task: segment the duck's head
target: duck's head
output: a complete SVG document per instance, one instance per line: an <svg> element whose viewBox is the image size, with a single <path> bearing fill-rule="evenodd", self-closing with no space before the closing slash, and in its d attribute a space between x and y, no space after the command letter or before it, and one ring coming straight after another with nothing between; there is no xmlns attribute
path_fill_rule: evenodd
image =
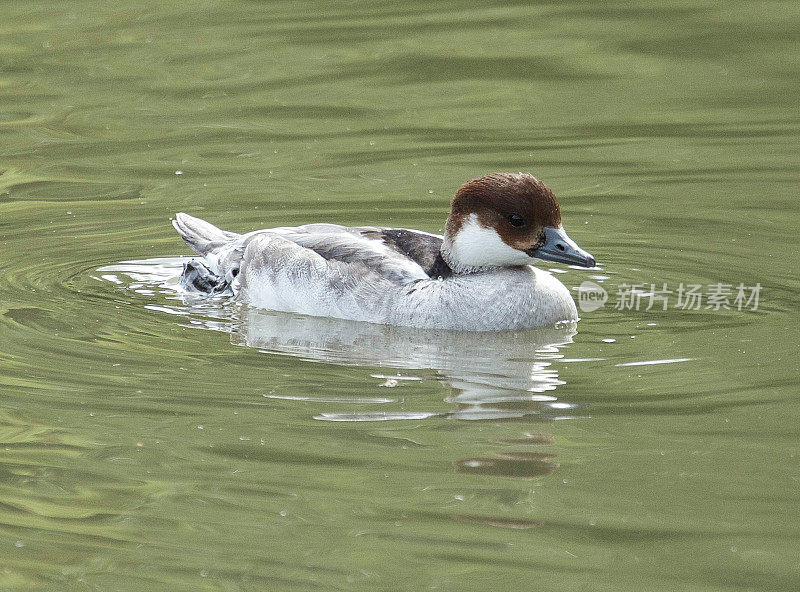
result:
<svg viewBox="0 0 800 592"><path fill-rule="evenodd" d="M551 190L543 183L529 174L494 173L465 183L457 192L452 202L451 212L447 221L442 253L443 257L455 273L468 273L490 268L528 265L539 259L586 267L595 267L595 259L568 237L562 226L559 205Z"/></svg>

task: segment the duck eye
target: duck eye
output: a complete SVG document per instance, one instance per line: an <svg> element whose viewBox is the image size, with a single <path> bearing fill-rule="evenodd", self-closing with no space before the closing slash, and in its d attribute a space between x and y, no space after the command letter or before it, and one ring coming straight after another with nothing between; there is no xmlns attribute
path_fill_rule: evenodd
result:
<svg viewBox="0 0 800 592"><path fill-rule="evenodd" d="M515 214L511 214L508 219L511 225L518 228L524 226L525 222L523 218L520 216Z"/></svg>

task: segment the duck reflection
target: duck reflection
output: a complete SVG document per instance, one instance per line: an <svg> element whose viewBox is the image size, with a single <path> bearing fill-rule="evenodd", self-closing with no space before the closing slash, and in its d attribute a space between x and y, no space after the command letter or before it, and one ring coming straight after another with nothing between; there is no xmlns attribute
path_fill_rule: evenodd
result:
<svg viewBox="0 0 800 592"><path fill-rule="evenodd" d="M192 321L209 327L230 330L233 343L272 353L294 356L306 360L346 365L377 366L386 368L436 371L440 381L450 387L450 394L445 399L453 408L442 412L369 412L317 415L316 419L331 421L379 421L441 417L465 420L551 420L570 416L571 404L557 400L552 392L564 383L551 363L563 356L558 348L570 342L575 332L574 325L556 328L497 333L476 333L426 330L272 312L239 306L235 311L233 322L222 327L212 321ZM386 380L381 386L396 386L402 378L384 374L372 376Z"/></svg>
<svg viewBox="0 0 800 592"><path fill-rule="evenodd" d="M558 464L555 460L556 455L551 452L529 451L501 451L492 456L470 458L459 460L456 465L459 472L474 474L529 478L549 475L558 468Z"/></svg>
<svg viewBox="0 0 800 592"><path fill-rule="evenodd" d="M556 399L553 392L563 383L551 362L561 357L559 348L571 342L575 326L504 333L472 333L424 330L269 312L242 307L238 309L235 320L228 328L233 343L272 353L295 356L307 360L346 365L392 367L396 369L435 370L441 383L450 386L450 393L445 399L453 408L442 412L406 411L401 412L363 411L344 413L320 413L314 417L319 420L352 422L426 419L436 417L469 420L547 422L572 416L569 412L574 406ZM460 459L455 462L456 471L464 473L517 478L534 478L549 475L559 467L555 453L529 449L533 446L552 444L555 438L547 432L535 432L499 442L504 448L490 455ZM387 374L371 374L385 387L397 387L405 380L420 378Z"/></svg>
<svg viewBox="0 0 800 592"><path fill-rule="evenodd" d="M490 456L485 456L462 459L456 463L457 471L465 473L524 478L529 478L545 476L554 472L561 465L555 460L557 455L551 451L527 450L501 450ZM539 431L535 432L526 432L523 437L500 440L498 444L517 446L551 445L555 443L554 435L546 432Z"/></svg>
<svg viewBox="0 0 800 592"><path fill-rule="evenodd" d="M437 380L450 388L445 400L451 407L437 412L360 410L336 413L320 413L314 416L319 421L358 422L445 418L474 421L546 422L574 417L574 405L557 399L554 392L564 384L552 362L564 357L559 350L571 342L576 330L575 325L507 332L467 332L419 329L266 311L208 298L199 299L181 291L177 282L183 259L165 259L129 262L100 269L104 274L96 279L122 284L116 273L122 273L136 281L131 288L153 288L183 301L183 307L147 305L149 309L185 316L190 326L227 332L234 344L310 361L353 366L367 366L398 370L435 371ZM558 468L554 453L531 449L554 442L551 434L537 432L497 443L504 447L494 454L456 460L456 470L464 473L526 478L548 475ZM370 375L382 381L380 387L397 387L407 380L423 380L417 377L384 372ZM394 402L393 397L355 397L335 400L343 402L384 404ZM324 397L308 397L303 400L331 401ZM280 395L267 395L276 398L287 398Z"/></svg>

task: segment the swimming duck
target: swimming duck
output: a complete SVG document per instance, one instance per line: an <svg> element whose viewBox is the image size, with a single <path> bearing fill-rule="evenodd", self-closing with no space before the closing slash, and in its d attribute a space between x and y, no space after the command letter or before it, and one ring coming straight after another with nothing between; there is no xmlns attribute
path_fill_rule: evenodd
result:
<svg viewBox="0 0 800 592"><path fill-rule="evenodd" d="M188 289L213 294L227 294L251 306L280 311L412 327L475 331L500 331L578 321L576 306L567 288L552 275L531 265L538 259L592 268L596 260L569 238L562 227L560 207L551 189L530 174L494 173L465 183L454 196L443 236L417 230L376 227L347 227L324 223L266 229L243 234L224 231L205 221L179 212L172 223L185 242L203 259L186 263L180 282Z"/></svg>

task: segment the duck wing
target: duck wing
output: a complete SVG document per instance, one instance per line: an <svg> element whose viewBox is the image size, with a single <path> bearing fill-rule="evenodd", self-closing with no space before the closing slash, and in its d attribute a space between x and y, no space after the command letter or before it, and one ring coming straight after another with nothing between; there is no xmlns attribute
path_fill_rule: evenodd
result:
<svg viewBox="0 0 800 592"><path fill-rule="evenodd" d="M331 224L311 224L296 227L271 229L252 233L257 234L265 232L277 235L300 246L311 250L327 260L356 265L369 270L396 284L406 284L417 280L446 275L445 270L449 271L439 252L442 242L441 236L414 230L373 227L347 227Z"/></svg>
<svg viewBox="0 0 800 592"><path fill-rule="evenodd" d="M229 283L237 276L242 265L247 265L243 255L249 244L262 235L278 236L315 253L327 261L338 262L336 267L342 269L351 264L361 274L367 271L395 284L404 285L418 280L449 276L451 272L440 256L441 236L416 230L375 227L345 227L340 225L319 223L292 227L280 227L239 234L222 230L207 222L184 213L178 213L172 223L186 243L203 258L202 265L190 266L192 274L202 276L209 275L208 281L218 286ZM204 292L205 279L187 282Z"/></svg>
<svg viewBox="0 0 800 592"><path fill-rule="evenodd" d="M442 236L416 230L389 228L358 227L350 229L357 232L363 236L376 240L380 240L384 245L413 261L420 266L429 278L442 278L450 276L453 272L441 256L441 246L443 242Z"/></svg>

